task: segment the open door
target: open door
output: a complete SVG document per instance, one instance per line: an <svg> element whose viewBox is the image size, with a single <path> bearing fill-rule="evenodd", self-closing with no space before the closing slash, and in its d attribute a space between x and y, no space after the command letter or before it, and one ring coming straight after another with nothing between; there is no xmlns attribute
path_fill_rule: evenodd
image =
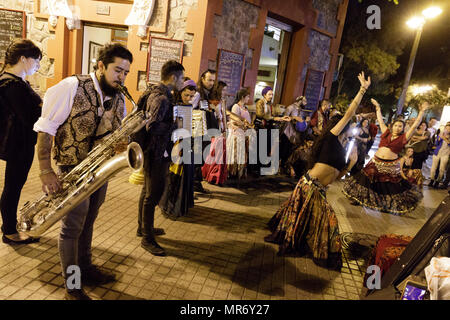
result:
<svg viewBox="0 0 450 320"><path fill-rule="evenodd" d="M273 103L278 104L280 103L283 91L285 77L289 54L292 32L292 27L284 23L269 17L266 20L263 43L259 65L257 80L254 93L255 101L263 97L262 96L261 92L264 87L269 86L273 88L274 94Z"/></svg>

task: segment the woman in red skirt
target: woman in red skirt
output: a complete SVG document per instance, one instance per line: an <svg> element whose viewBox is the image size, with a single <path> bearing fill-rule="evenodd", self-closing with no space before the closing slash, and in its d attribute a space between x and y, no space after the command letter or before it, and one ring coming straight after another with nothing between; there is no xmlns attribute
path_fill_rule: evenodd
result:
<svg viewBox="0 0 450 320"><path fill-rule="evenodd" d="M399 154L412 136L415 130L421 122L425 112L429 108L429 104L425 102L421 105L419 114L413 124L405 134L403 120L395 120L390 129L384 124L380 106L376 100L371 99L376 108L377 117L382 133L379 147L373 158L369 162L360 172L350 177L344 182L343 193L355 204L359 204L369 208L397 215L402 215L415 209L422 196L421 192L418 188L402 178L401 171Z"/></svg>

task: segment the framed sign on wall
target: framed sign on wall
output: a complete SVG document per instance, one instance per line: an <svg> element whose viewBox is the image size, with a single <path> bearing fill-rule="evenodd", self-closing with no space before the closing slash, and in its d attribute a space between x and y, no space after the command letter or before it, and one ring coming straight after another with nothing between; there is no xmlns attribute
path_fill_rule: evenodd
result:
<svg viewBox="0 0 450 320"><path fill-rule="evenodd" d="M182 64L184 41L180 40L168 39L163 38L151 37L149 45L148 54L147 81L151 83L158 83L161 79L161 68L166 61L173 60L177 61Z"/></svg>
<svg viewBox="0 0 450 320"><path fill-rule="evenodd" d="M219 49L217 63L217 79L226 83L227 83L227 94L233 96L240 90L242 82L243 75L245 67L245 54L238 53L230 51L223 49Z"/></svg>
<svg viewBox="0 0 450 320"><path fill-rule="evenodd" d="M26 38L26 15L24 11L5 9L1 8L0 11L0 61L4 60L6 50L12 41L17 38Z"/></svg>

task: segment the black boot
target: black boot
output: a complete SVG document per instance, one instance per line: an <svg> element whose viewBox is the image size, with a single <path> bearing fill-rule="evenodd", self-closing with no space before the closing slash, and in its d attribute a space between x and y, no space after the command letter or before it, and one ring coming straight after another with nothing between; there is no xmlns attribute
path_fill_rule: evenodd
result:
<svg viewBox="0 0 450 320"><path fill-rule="evenodd" d="M154 214L155 208L152 206L146 210L145 210L142 218L143 222L143 227L141 230L143 234L143 237L141 242L141 246L147 251L154 255L161 256L166 256L165 250L161 247L159 245L156 241L155 237L154 224Z"/></svg>
<svg viewBox="0 0 450 320"><path fill-rule="evenodd" d="M152 239L148 240L148 239L144 237L141 242L141 247L145 249L147 251L156 256L166 256L166 253L164 249L157 243L155 239Z"/></svg>

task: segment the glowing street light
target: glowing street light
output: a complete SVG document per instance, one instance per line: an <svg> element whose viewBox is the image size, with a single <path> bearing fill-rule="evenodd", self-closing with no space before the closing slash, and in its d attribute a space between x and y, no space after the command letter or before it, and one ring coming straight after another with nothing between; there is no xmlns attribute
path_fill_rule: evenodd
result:
<svg viewBox="0 0 450 320"><path fill-rule="evenodd" d="M411 89L412 93L414 96L423 94L434 89L437 86L433 85L413 85L415 86L411 86Z"/></svg>
<svg viewBox="0 0 450 320"><path fill-rule="evenodd" d="M442 9L438 7L434 6L429 8L428 8L422 11L422 15L428 19L433 18L441 14L442 13Z"/></svg>
<svg viewBox="0 0 450 320"><path fill-rule="evenodd" d="M433 6L426 9L422 11L422 16L412 18L407 21L407 25L411 28L416 30L416 34L413 46L411 52L406 74L404 80L402 92L399 98L397 105L397 115L401 114L404 105L409 84L414 64L414 62L420 40L421 35L423 27L426 21L425 18L430 19L435 17L442 13L442 9L438 7Z"/></svg>
<svg viewBox="0 0 450 320"><path fill-rule="evenodd" d="M418 29L422 27L425 23L425 19L422 17L414 17L410 19L405 23L412 29Z"/></svg>

